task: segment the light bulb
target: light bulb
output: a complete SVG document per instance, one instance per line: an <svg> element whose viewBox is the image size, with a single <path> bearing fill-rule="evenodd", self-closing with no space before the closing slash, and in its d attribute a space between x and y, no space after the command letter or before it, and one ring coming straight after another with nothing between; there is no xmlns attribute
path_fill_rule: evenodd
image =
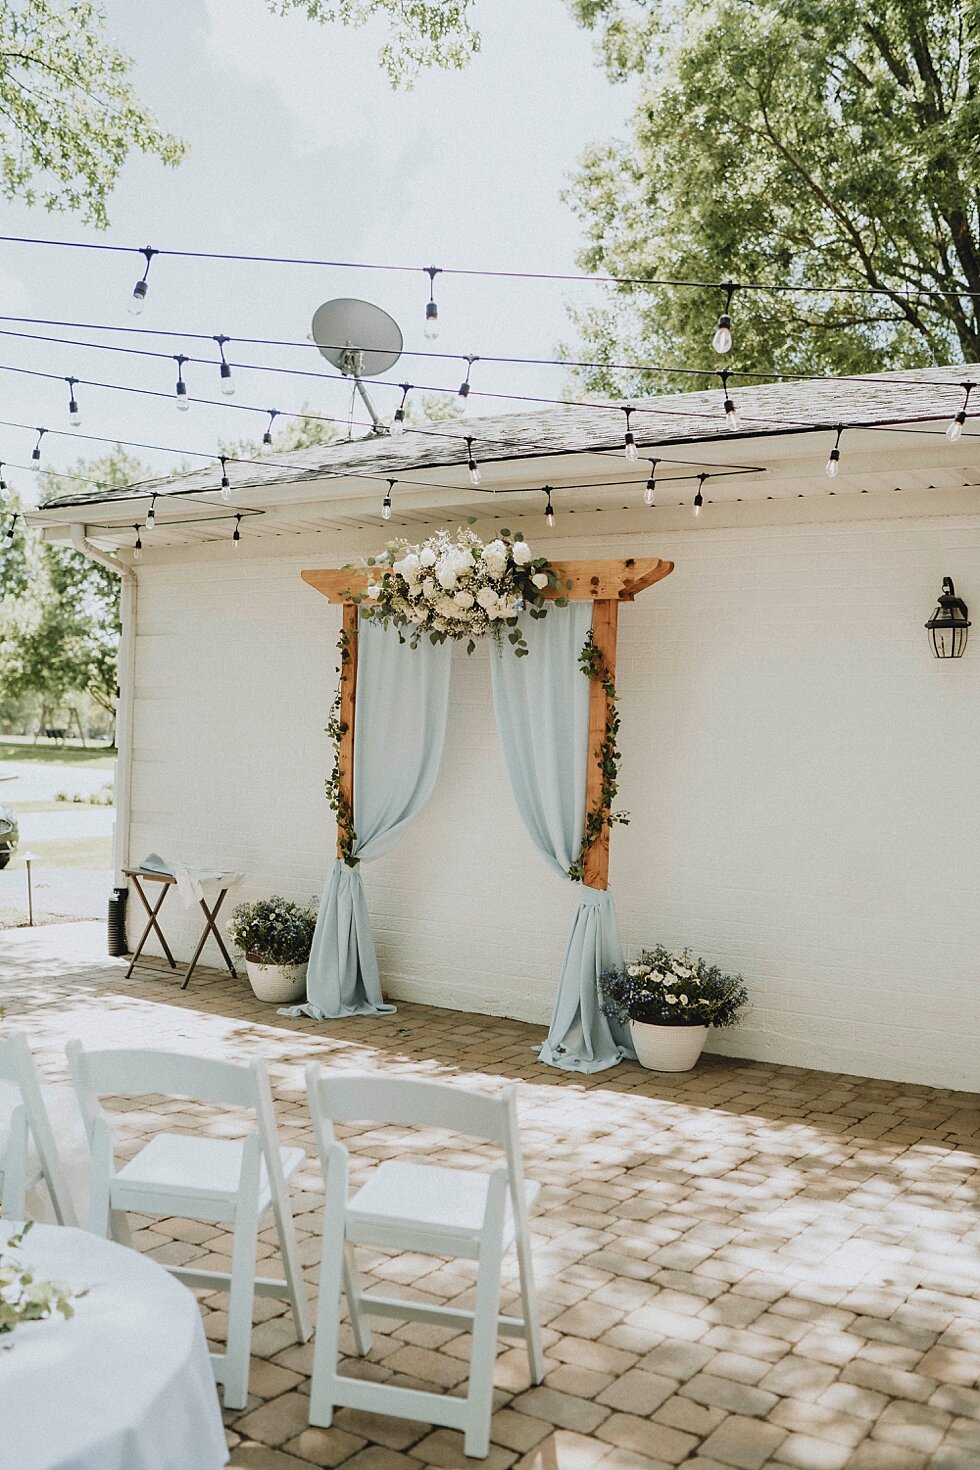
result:
<svg viewBox="0 0 980 1470"><path fill-rule="evenodd" d="M470 483L474 486L480 486L482 479L482 475L479 467L474 460L471 459L468 466Z"/></svg>
<svg viewBox="0 0 980 1470"><path fill-rule="evenodd" d="M137 316L141 315L144 309L149 284L144 280L139 280L134 287L128 306L129 315Z"/></svg>
<svg viewBox="0 0 980 1470"><path fill-rule="evenodd" d="M240 531L237 522L232 536L233 548L236 551L240 549L241 537Z"/></svg>
<svg viewBox="0 0 980 1470"><path fill-rule="evenodd" d="M734 431L738 429L740 425L740 421L738 411L734 402L729 397L725 402L724 407L726 426L729 431Z"/></svg>
<svg viewBox="0 0 980 1470"><path fill-rule="evenodd" d="M69 406L69 421L72 426L80 426L82 421L80 411L76 400L71 398Z"/></svg>
<svg viewBox="0 0 980 1470"><path fill-rule="evenodd" d="M839 475L840 461L840 452L839 448L835 446L830 452L825 467L825 472L828 477L834 479Z"/></svg>
<svg viewBox="0 0 980 1470"><path fill-rule="evenodd" d="M226 481L222 483L220 490L220 497L222 501L226 503L230 500L231 494L231 489L229 484Z"/></svg>
<svg viewBox="0 0 980 1470"><path fill-rule="evenodd" d="M143 553L142 544L139 540L135 544L133 556L135 561L141 561Z"/></svg>
<svg viewBox="0 0 980 1470"><path fill-rule="evenodd" d="M385 521L390 520L392 513L392 504L390 496L385 495L382 504L382 517Z"/></svg>
<svg viewBox="0 0 980 1470"><path fill-rule="evenodd" d="M152 502L147 512L145 525L148 530L154 529L155 525L155 510Z"/></svg>
<svg viewBox="0 0 980 1470"><path fill-rule="evenodd" d="M555 513L550 501L545 512L546 524L553 529L555 522Z"/></svg>
<svg viewBox="0 0 980 1470"><path fill-rule="evenodd" d="M644 503L648 506L653 506L655 503L655 481L652 479L648 481L644 494Z"/></svg>
<svg viewBox="0 0 980 1470"><path fill-rule="evenodd" d="M945 432L948 442L956 444L961 438L963 429L966 419L966 414L964 410L960 410L948 426Z"/></svg>
<svg viewBox="0 0 980 1470"><path fill-rule="evenodd" d="M183 380L179 380L176 385L176 404L178 411L185 412L190 408L187 386Z"/></svg>
<svg viewBox="0 0 980 1470"><path fill-rule="evenodd" d="M634 437L631 431L627 431L625 436L624 447L624 457L628 463L636 463L638 459L638 452Z"/></svg>
<svg viewBox="0 0 980 1470"><path fill-rule="evenodd" d="M9 503L11 497L11 493L5 481L0 478L0 502Z"/></svg>
<svg viewBox="0 0 980 1470"><path fill-rule="evenodd" d="M235 388L230 365L226 362L222 361L219 371L220 381L220 391L225 396L233 396L235 392Z"/></svg>
<svg viewBox="0 0 980 1470"><path fill-rule="evenodd" d="M703 498L700 491L698 491L695 497L692 512L694 519L700 518L703 502Z"/></svg>
<svg viewBox="0 0 980 1470"><path fill-rule="evenodd" d="M426 340L433 341L437 339L439 333L438 308L436 301L429 301L426 306L426 311L424 333Z"/></svg>
<svg viewBox="0 0 980 1470"><path fill-rule="evenodd" d="M39 448L35 448L32 452L31 459L31 465L30 467L32 471L38 471L40 467L40 462L41 456Z"/></svg>
<svg viewBox="0 0 980 1470"><path fill-rule="evenodd" d="M390 427L390 432L392 436L400 436L404 433L405 425L405 412L403 407L399 407L395 410Z"/></svg>
<svg viewBox="0 0 980 1470"><path fill-rule="evenodd" d="M726 354L732 349L731 318L726 312L720 316L712 340L712 349L719 354Z"/></svg>

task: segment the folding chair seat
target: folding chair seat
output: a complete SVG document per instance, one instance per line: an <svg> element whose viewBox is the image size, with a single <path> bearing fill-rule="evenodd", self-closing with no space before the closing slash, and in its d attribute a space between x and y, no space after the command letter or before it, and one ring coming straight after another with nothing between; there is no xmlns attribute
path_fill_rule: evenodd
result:
<svg viewBox="0 0 980 1470"><path fill-rule="evenodd" d="M449 1086L403 1079L321 1073L314 1063L306 1068L307 1091L326 1184L317 1332L311 1388L310 1423L328 1428L335 1408L345 1406L464 1430L464 1453L481 1459L488 1454L494 1367L498 1334L525 1339L533 1381L540 1382L544 1372L527 1215L540 1187L524 1179L513 1087L495 1099ZM342 1288L347 1296L356 1348L360 1355L370 1351L371 1337L364 1317L371 1315L457 1327L474 1335L466 1398L413 1390L341 1375L338 1371L339 1298ZM488 1172L390 1160L380 1163L352 1199L348 1195L348 1149L334 1137L333 1123L359 1120L440 1129L495 1143L503 1151L504 1165ZM357 1244L478 1261L476 1297L473 1311L366 1293L362 1288L354 1251ZM516 1247L522 1302L521 1318L500 1315L502 1254L513 1243Z"/></svg>
<svg viewBox="0 0 980 1470"><path fill-rule="evenodd" d="M61 1225L77 1225L77 1217L57 1139L58 1132L74 1155L82 1148L87 1160L87 1142L79 1134L77 1105L69 1089L42 1086L25 1033L10 1030L0 1038L0 1201L7 1219L53 1219Z"/></svg>
<svg viewBox="0 0 980 1470"><path fill-rule="evenodd" d="M216 1380L223 1385L225 1407L239 1409L246 1406L254 1295L272 1296L290 1301L299 1341L309 1340L311 1328L286 1183L306 1159L303 1149L279 1145L267 1070L260 1058L243 1065L158 1051L88 1051L73 1040L66 1049L93 1151L89 1229L132 1245L126 1216L130 1212L227 1224L233 1228L232 1268L230 1273L171 1266L167 1269L191 1288L230 1291L226 1353L211 1356ZM240 1140L166 1133L157 1133L130 1161L116 1167L114 1127L98 1099L109 1094L136 1095L149 1093L176 1096L248 1110L255 1114L255 1128ZM274 1214L286 1279L256 1276L257 1238L261 1217L271 1209Z"/></svg>

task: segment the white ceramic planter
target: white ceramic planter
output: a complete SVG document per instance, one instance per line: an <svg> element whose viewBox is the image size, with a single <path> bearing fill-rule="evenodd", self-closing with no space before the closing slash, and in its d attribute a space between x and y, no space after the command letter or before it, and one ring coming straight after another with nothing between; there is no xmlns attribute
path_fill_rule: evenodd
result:
<svg viewBox="0 0 980 1470"><path fill-rule="evenodd" d="M674 1026L650 1024L633 1021L630 1024L633 1043L639 1063L648 1069L666 1072L680 1072L690 1070L696 1065L706 1041L709 1027L705 1026Z"/></svg>
<svg viewBox="0 0 980 1470"><path fill-rule="evenodd" d="M287 1004L305 999L306 989L307 963L280 966L269 964L254 956L246 955L246 969L255 996L260 1001L273 1004Z"/></svg>

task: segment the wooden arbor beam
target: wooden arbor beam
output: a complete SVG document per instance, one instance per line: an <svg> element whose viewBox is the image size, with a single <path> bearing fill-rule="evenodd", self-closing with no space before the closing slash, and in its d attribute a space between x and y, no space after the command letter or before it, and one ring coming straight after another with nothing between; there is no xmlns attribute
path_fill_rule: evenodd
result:
<svg viewBox="0 0 980 1470"><path fill-rule="evenodd" d="M560 597L593 602L592 628L593 642L609 680L615 684L619 603L633 601L636 595L671 574L674 563L656 558L629 558L618 560L576 560L552 564L561 585L542 592L547 601ZM310 569L301 573L303 580L333 603L344 605L343 626L348 638L349 659L342 670L340 720L345 729L339 749L341 793L353 804L354 729L356 712L357 607L352 598L362 596L371 582L380 577L380 568ZM585 807L586 815L600 804L602 783L601 752L610 713L608 697L601 681L593 678L590 691L589 746ZM586 885L600 890L608 887L609 826L605 823L601 833L586 852L583 881Z"/></svg>

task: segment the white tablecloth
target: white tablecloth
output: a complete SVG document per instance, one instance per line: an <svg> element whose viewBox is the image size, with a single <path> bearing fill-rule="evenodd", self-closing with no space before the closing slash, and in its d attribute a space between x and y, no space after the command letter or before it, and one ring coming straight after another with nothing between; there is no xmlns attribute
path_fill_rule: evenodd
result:
<svg viewBox="0 0 980 1470"><path fill-rule="evenodd" d="M55 1280L89 1294L75 1302L75 1317L23 1324L0 1340L0 1470L218 1470L228 1458L216 1388L199 1311L194 1295L160 1266L137 1252L78 1230L36 1224L29 1233L20 1252L40 1279ZM0 1242L18 1228L12 1222L0 1221Z"/></svg>

